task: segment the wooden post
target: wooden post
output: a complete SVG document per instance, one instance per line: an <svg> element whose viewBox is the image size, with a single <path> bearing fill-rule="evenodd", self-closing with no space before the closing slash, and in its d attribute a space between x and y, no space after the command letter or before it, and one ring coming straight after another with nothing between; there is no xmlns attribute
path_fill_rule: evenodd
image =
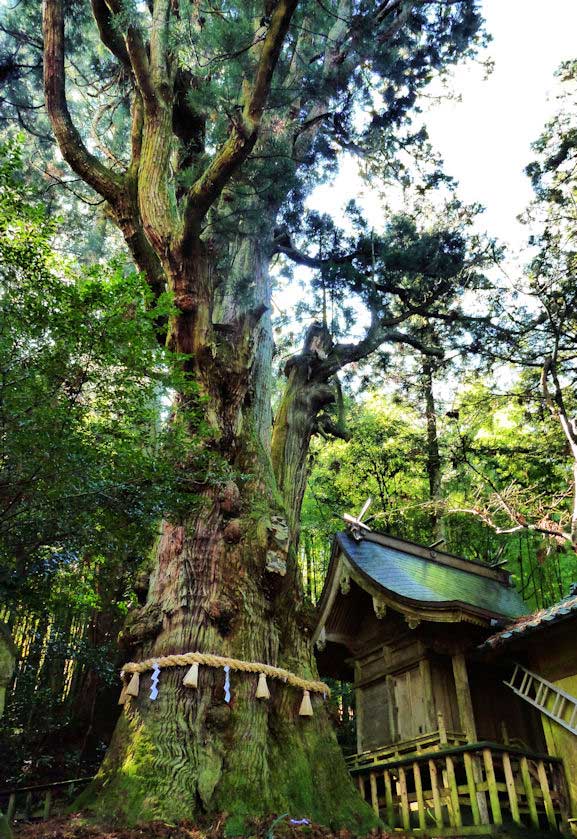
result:
<svg viewBox="0 0 577 839"><path fill-rule="evenodd" d="M51 809L52 798L52 794L51 790L47 790L45 794L44 802L43 815L43 819L46 820L49 818Z"/></svg>
<svg viewBox="0 0 577 839"><path fill-rule="evenodd" d="M437 767L433 759L429 759L429 766L431 781L431 787L433 798L434 815L437 828L442 828L443 826L442 806L439 792Z"/></svg>
<svg viewBox="0 0 577 839"><path fill-rule="evenodd" d="M362 675L361 664L357 661L355 661L355 684L356 706L356 727L357 753L359 754L364 750L362 737L363 729L363 693L362 689L356 687L356 684L361 681Z"/></svg>
<svg viewBox="0 0 577 839"><path fill-rule="evenodd" d="M391 776L389 770L384 770L383 775L385 790L385 802L387 817L387 825L392 828L395 828L396 822L395 811L393 801Z"/></svg>
<svg viewBox="0 0 577 839"><path fill-rule="evenodd" d="M446 758L447 775L448 783L451 804L450 813L452 810L454 826L457 827L462 827L462 819L459 800L458 791L453 761L452 757L448 756Z"/></svg>
<svg viewBox="0 0 577 839"><path fill-rule="evenodd" d="M475 782L473 762L471 755L465 752L463 756L469 793L472 816L474 825L481 825L480 813Z"/></svg>
<svg viewBox="0 0 577 839"><path fill-rule="evenodd" d="M366 800L365 795L365 789L364 780L362 776L358 774L357 780L359 791L360 794L363 799Z"/></svg>
<svg viewBox="0 0 577 839"><path fill-rule="evenodd" d="M537 829L539 828L539 820L535 800L530 772L529 770L527 758L523 755L520 760L520 770L532 826Z"/></svg>
<svg viewBox="0 0 577 839"><path fill-rule="evenodd" d="M406 776L404 768L400 766L399 771L399 790L401 801L401 812L403 828L406 830L410 830L410 813L407 789Z"/></svg>
<svg viewBox="0 0 577 839"><path fill-rule="evenodd" d="M447 738L447 734L443 714L439 711L437 715L439 736L440 744L442 745L446 745L448 741Z"/></svg>
<svg viewBox="0 0 577 839"><path fill-rule="evenodd" d="M14 818L16 803L16 793L12 792L9 797L6 815L7 820L10 825Z"/></svg>
<svg viewBox="0 0 577 839"><path fill-rule="evenodd" d="M547 775L544 763L541 760L537 762L537 768L538 776L543 796L543 799L546 813L549 824L553 829L557 830L557 823L552 801L550 791Z"/></svg>
<svg viewBox="0 0 577 839"><path fill-rule="evenodd" d="M371 803L374 811L377 816L379 816L379 808L377 790L377 780L375 772L371 772L369 776L371 797Z"/></svg>
<svg viewBox="0 0 577 839"><path fill-rule="evenodd" d="M419 661L419 666L421 678L421 682L423 689L423 696L426 719L427 731L434 731L436 720L434 699L430 663L428 659L424 658Z"/></svg>
<svg viewBox="0 0 577 839"><path fill-rule="evenodd" d="M510 755L506 752L502 754L503 761L503 765L506 783L510 806L512 821L518 825L522 825L520 817L518 799L514 776L511 764Z"/></svg>
<svg viewBox="0 0 577 839"><path fill-rule="evenodd" d="M482 790L477 789L477 799L480 816L480 823L483 825L490 825L489 809L488 807L486 793ZM472 756L473 776L477 786L481 785L483 782L483 774L481 758L478 752Z"/></svg>
<svg viewBox="0 0 577 839"><path fill-rule="evenodd" d="M418 820L420 829L424 831L426 827L426 821L425 804L423 794L421 773L419 764L415 761L413 764L413 769L416 795L418 810Z"/></svg>
<svg viewBox="0 0 577 839"><path fill-rule="evenodd" d="M484 761L487 784L489 792L493 821L495 825L502 825L502 816L494 768L491 750L487 748L483 750L483 757Z"/></svg>
<svg viewBox="0 0 577 839"><path fill-rule="evenodd" d="M464 655L460 653L452 656L452 662L461 727L470 743L477 742L477 734L473 708L469 685L466 661Z"/></svg>

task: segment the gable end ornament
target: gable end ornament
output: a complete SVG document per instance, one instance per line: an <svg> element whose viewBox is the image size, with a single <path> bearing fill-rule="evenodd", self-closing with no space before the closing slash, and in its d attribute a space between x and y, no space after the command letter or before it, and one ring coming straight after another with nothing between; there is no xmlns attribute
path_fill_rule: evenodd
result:
<svg viewBox="0 0 577 839"><path fill-rule="evenodd" d="M387 610L387 604L380 598L374 595L372 599L374 612L378 620L382 620L386 616Z"/></svg>
<svg viewBox="0 0 577 839"><path fill-rule="evenodd" d="M409 629L413 630L417 628L421 623L421 618L405 615L405 620L409 628Z"/></svg>
<svg viewBox="0 0 577 839"><path fill-rule="evenodd" d="M350 592L351 584L350 575L346 572L342 572L340 579L340 589L342 594L346 595Z"/></svg>

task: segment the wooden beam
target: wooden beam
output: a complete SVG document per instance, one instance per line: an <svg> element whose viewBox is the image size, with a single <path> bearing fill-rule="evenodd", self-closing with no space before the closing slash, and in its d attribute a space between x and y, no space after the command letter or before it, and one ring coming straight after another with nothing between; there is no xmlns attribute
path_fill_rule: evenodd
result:
<svg viewBox="0 0 577 839"><path fill-rule="evenodd" d="M461 727L465 733L469 743L478 742L477 734L468 676L466 660L463 654L459 653L452 656L452 662Z"/></svg>
<svg viewBox="0 0 577 839"><path fill-rule="evenodd" d="M481 820L478 800L477 799L477 792L475 782L473 762L472 756L468 752L463 755L470 801L471 810L474 824L477 825L481 824Z"/></svg>
<svg viewBox="0 0 577 839"><path fill-rule="evenodd" d="M423 658L419 661L419 665L423 694L423 699L425 710L427 730L434 731L436 724L435 703L434 699L432 677L430 663L427 658Z"/></svg>
<svg viewBox="0 0 577 839"><path fill-rule="evenodd" d="M496 780L491 750L487 748L483 750L483 757L484 761L486 778L491 806L493 821L495 825L502 825L502 816Z"/></svg>
<svg viewBox="0 0 577 839"><path fill-rule="evenodd" d="M512 820L518 825L522 825L520 817L518 799L514 776L511 764L510 755L505 751L502 756L504 772L509 800Z"/></svg>
<svg viewBox="0 0 577 839"><path fill-rule="evenodd" d="M401 802L401 812L403 828L406 830L410 830L410 813L407 789L406 775L404 767L399 767L399 791Z"/></svg>
<svg viewBox="0 0 577 839"><path fill-rule="evenodd" d="M371 797L371 804L374 811L377 816L379 816L379 807L377 789L377 778L375 772L371 772L369 776Z"/></svg>
<svg viewBox="0 0 577 839"><path fill-rule="evenodd" d="M418 809L418 820L420 829L424 831L426 827L426 817L421 775L419 763L414 761L413 768L416 797Z"/></svg>
<svg viewBox="0 0 577 839"><path fill-rule="evenodd" d="M462 819L459 800L458 790L455 773L454 764L452 757L448 756L446 758L447 778L451 807L450 805L449 811L452 815L453 826L458 827L462 827Z"/></svg>
<svg viewBox="0 0 577 839"><path fill-rule="evenodd" d="M384 770L383 775L385 790L385 800L387 825L393 829L396 825L396 816L393 801L391 776L389 770Z"/></svg>
<svg viewBox="0 0 577 839"><path fill-rule="evenodd" d="M523 755L520 760L520 770L522 779L528 808L532 826L537 829L539 828L539 820L535 800L530 772L527 758Z"/></svg>
<svg viewBox="0 0 577 839"><path fill-rule="evenodd" d="M431 788L433 799L434 816L437 828L443 828L443 820L441 800L439 792L438 775L437 767L434 760L430 758L429 763L429 767L431 782Z"/></svg>
<svg viewBox="0 0 577 839"><path fill-rule="evenodd" d="M545 766L542 760L537 761L537 772L543 796L543 799L546 813L549 824L553 829L557 830L557 821L551 797L549 785Z"/></svg>
<svg viewBox="0 0 577 839"><path fill-rule="evenodd" d="M49 819L51 810L52 798L52 790L47 790L45 794L43 812L43 820Z"/></svg>
<svg viewBox="0 0 577 839"><path fill-rule="evenodd" d="M485 791L479 789L479 785L483 785L483 770L480 756L477 754L472 755L473 775L477 788L477 800L479 808L480 818L480 823L483 825L489 825L490 823L489 810Z"/></svg>
<svg viewBox="0 0 577 839"><path fill-rule="evenodd" d="M447 734L443 713L440 710L437 715L439 736L439 741L442 746L448 743Z"/></svg>

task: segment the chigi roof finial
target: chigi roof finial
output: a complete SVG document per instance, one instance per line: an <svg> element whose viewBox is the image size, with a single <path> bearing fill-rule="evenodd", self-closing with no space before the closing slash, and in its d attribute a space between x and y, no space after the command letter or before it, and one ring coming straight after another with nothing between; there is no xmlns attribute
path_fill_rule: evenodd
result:
<svg viewBox="0 0 577 839"><path fill-rule="evenodd" d="M364 504L358 516L356 517L346 513L342 516L353 537L359 542L362 538L362 530L370 532L371 528L366 525L362 520L372 502L372 498L370 496Z"/></svg>

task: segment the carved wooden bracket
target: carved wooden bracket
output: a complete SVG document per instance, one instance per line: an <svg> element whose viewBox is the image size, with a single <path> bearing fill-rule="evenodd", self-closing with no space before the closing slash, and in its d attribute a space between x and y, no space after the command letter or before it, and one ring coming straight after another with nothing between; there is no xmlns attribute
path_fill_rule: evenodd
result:
<svg viewBox="0 0 577 839"><path fill-rule="evenodd" d="M343 595L347 595L350 591L351 583L349 573L343 572L340 579L340 590Z"/></svg>
<svg viewBox="0 0 577 839"><path fill-rule="evenodd" d="M410 629L416 629L420 624L422 619L413 617L406 615L405 620L407 624Z"/></svg>
<svg viewBox="0 0 577 839"><path fill-rule="evenodd" d="M385 602L381 599L374 595L372 599L373 604L373 608L376 616L379 620L383 619L386 615L387 610L387 606Z"/></svg>

